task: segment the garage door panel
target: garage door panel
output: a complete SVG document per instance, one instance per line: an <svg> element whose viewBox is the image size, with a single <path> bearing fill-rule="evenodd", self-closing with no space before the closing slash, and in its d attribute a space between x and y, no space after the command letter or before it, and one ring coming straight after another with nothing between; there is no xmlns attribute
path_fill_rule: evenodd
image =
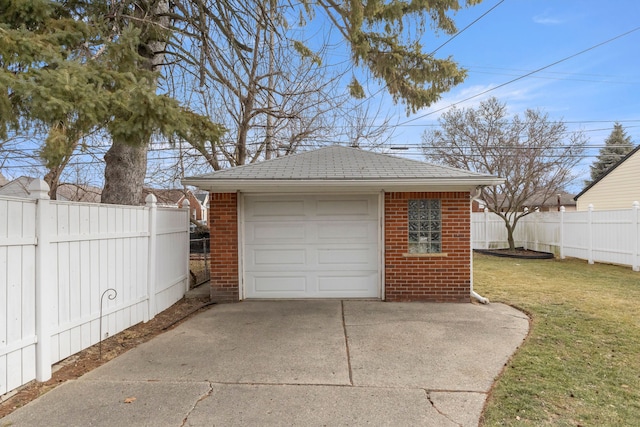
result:
<svg viewBox="0 0 640 427"><path fill-rule="evenodd" d="M318 217L337 216L341 218L348 216L369 216L371 213L371 204L369 200L365 198L357 200L334 199L330 200L318 200L317 203L316 213Z"/></svg>
<svg viewBox="0 0 640 427"><path fill-rule="evenodd" d="M340 222L342 223L321 222L316 225L318 240L324 243L328 240L354 242L366 242L375 243L377 239L376 228L376 223L368 222Z"/></svg>
<svg viewBox="0 0 640 427"><path fill-rule="evenodd" d="M284 265L295 266L304 266L306 263L306 249L266 249L254 249L251 253L253 259L249 259L249 262L257 266L276 265L280 266Z"/></svg>
<svg viewBox="0 0 640 427"><path fill-rule="evenodd" d="M349 275L319 274L317 279L319 295L327 295L327 297L361 295L371 290L371 283L375 280L376 276L375 272L372 272L368 275L364 275L360 272L354 272L355 274Z"/></svg>
<svg viewBox="0 0 640 427"><path fill-rule="evenodd" d="M303 294L307 293L307 283L308 277L304 276L278 276L258 275L253 277L252 283L250 284L256 296L260 296L268 298L281 297L286 293L296 293Z"/></svg>
<svg viewBox="0 0 640 427"><path fill-rule="evenodd" d="M266 199L264 200L257 200L249 201L247 207L248 216L247 219L259 219L261 220L275 217L279 219L283 217L305 217L305 200L272 200Z"/></svg>
<svg viewBox="0 0 640 427"><path fill-rule="evenodd" d="M305 242L307 238L308 227L306 227L304 222L292 223L268 222L262 222L258 223L248 223L245 229L247 243L264 243L269 244L279 242Z"/></svg>
<svg viewBox="0 0 640 427"><path fill-rule="evenodd" d="M310 196L295 195L291 196L245 196L243 267L245 298L342 298L379 297L378 232L377 195Z"/></svg>
<svg viewBox="0 0 640 427"><path fill-rule="evenodd" d="M329 268L339 266L355 266L370 265L376 261L376 252L368 247L361 247L363 248L333 249L318 249L317 252L318 265L322 268Z"/></svg>

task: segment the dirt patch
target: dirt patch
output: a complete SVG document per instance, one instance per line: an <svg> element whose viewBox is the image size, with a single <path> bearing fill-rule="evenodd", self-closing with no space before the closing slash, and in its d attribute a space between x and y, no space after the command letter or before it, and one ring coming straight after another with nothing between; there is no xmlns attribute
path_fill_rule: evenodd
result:
<svg viewBox="0 0 640 427"><path fill-rule="evenodd" d="M153 319L146 323L140 323L102 341L102 357L100 357L100 346L96 344L65 359L53 366L54 371L50 380L41 383L33 381L21 387L0 403L0 419L68 380L74 380L131 349L173 328L194 314L210 306L208 297L183 299L159 314Z"/></svg>

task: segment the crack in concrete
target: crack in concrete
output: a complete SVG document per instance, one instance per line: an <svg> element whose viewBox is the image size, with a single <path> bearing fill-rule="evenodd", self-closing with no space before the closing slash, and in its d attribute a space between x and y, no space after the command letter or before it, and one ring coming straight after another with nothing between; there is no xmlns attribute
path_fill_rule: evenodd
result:
<svg viewBox="0 0 640 427"><path fill-rule="evenodd" d="M181 425L181 427L185 426L187 422L189 417L195 409L199 403L208 398L213 394L213 382L209 381L208 383L209 387L208 391L205 393L194 403L185 416Z"/></svg>
<svg viewBox="0 0 640 427"><path fill-rule="evenodd" d="M426 390L424 390L428 401L437 413L456 425L460 427L463 427L463 424L457 422L453 419L446 413L445 413L438 408L433 400L432 400L430 392Z"/></svg>
<svg viewBox="0 0 640 427"><path fill-rule="evenodd" d="M341 301L341 306L342 322L345 344L346 352L350 385L353 386L353 373L351 364L351 360L349 346L347 330L347 327L345 319L344 301Z"/></svg>

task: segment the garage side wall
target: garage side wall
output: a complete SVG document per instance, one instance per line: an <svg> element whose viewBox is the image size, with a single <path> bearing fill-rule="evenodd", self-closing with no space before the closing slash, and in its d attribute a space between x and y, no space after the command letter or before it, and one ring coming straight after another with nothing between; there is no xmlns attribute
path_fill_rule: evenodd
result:
<svg viewBox="0 0 640 427"><path fill-rule="evenodd" d="M471 265L470 235L470 198L468 192L452 192L438 193L422 192L385 193L385 300L391 301L469 302ZM408 247L408 199L441 199L442 241L442 254L409 254Z"/></svg>
<svg viewBox="0 0 640 427"><path fill-rule="evenodd" d="M238 206L236 193L211 193L210 198L209 223L210 229L211 262L210 297L213 302L239 302L238 248Z"/></svg>

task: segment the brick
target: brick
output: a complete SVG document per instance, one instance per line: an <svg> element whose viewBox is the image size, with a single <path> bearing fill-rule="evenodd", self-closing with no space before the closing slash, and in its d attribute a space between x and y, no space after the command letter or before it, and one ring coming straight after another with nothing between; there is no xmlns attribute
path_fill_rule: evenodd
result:
<svg viewBox="0 0 640 427"><path fill-rule="evenodd" d="M425 192L385 193L385 293L387 301L469 302L471 253L470 248L470 203L469 194L465 192L445 192L441 193ZM408 217L407 208L409 199L426 199L429 198L441 199L442 211L442 248L448 257L404 257L408 247Z"/></svg>
<svg viewBox="0 0 640 427"><path fill-rule="evenodd" d="M212 301L222 303L239 301L238 256L237 193L211 193L210 198L209 221L210 230L211 272L210 287L211 285L210 296Z"/></svg>

